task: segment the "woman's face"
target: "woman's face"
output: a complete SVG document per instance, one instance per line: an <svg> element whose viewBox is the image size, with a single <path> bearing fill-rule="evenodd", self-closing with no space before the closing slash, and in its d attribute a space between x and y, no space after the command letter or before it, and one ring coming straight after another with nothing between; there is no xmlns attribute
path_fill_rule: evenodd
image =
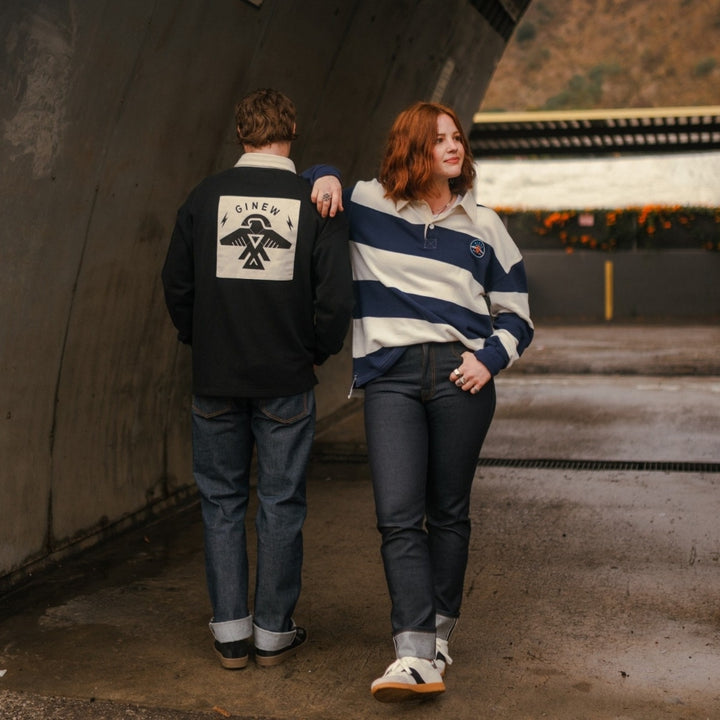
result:
<svg viewBox="0 0 720 720"><path fill-rule="evenodd" d="M437 181L445 181L460 176L465 153L460 132L450 116L443 114L437 117L437 134L433 151L433 173Z"/></svg>

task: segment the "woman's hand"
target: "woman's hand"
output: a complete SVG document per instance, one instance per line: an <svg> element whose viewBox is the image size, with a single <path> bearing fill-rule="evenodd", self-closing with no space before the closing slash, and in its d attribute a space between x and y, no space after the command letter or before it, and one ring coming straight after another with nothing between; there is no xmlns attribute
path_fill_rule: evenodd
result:
<svg viewBox="0 0 720 720"><path fill-rule="evenodd" d="M311 194L311 200L316 204L318 212L324 217L334 217L338 211L343 211L342 198L342 187L338 178L333 175L326 175L319 178L314 182Z"/></svg>
<svg viewBox="0 0 720 720"><path fill-rule="evenodd" d="M462 354L462 361L460 365L450 373L449 380L464 391L468 391L475 394L493 377L484 364L479 361L472 352L467 351Z"/></svg>

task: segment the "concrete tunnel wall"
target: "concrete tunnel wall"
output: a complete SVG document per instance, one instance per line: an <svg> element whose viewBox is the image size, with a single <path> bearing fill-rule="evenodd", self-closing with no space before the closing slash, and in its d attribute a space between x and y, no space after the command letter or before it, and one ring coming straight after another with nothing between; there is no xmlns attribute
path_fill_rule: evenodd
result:
<svg viewBox="0 0 720 720"><path fill-rule="evenodd" d="M467 0L268 0L252 3L239 0L4 0L0 17L4 45L0 68L2 245L0 323L0 398L2 402L0 445L0 588L19 582L28 571L169 507L192 488L189 425L189 350L179 345L165 309L159 275L177 208L191 188L205 175L236 162L233 116L235 100L255 87L274 86L290 95L298 105L300 137L292 155L299 169L322 160L339 166L347 182L374 174L381 143L393 116L413 100L434 98L453 105L468 126L506 43ZM318 394L321 417L345 403L350 372L347 352L323 369Z"/></svg>

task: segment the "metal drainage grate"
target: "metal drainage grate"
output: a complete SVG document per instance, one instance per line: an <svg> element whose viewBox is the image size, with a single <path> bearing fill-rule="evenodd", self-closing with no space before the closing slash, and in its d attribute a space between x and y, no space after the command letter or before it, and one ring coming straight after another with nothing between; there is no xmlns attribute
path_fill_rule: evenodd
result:
<svg viewBox="0 0 720 720"><path fill-rule="evenodd" d="M572 470L605 471L676 472L701 473L720 473L720 463L712 462L648 461L539 458L522 459L518 458L487 458L481 457L478 462L478 467L503 467ZM313 453L314 461L322 463L339 463L358 464L367 462L367 451L363 445L348 444L343 446L316 446Z"/></svg>
<svg viewBox="0 0 720 720"><path fill-rule="evenodd" d="M560 469L602 471L612 470L629 471L689 472L696 473L720 473L720 463L704 462L650 461L559 459L516 459L494 458L481 458L478 463L479 466L491 466L548 469Z"/></svg>

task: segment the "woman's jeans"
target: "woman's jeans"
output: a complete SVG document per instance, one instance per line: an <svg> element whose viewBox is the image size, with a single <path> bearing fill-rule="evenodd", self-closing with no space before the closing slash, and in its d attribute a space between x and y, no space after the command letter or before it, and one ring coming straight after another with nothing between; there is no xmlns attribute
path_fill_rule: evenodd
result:
<svg viewBox="0 0 720 720"><path fill-rule="evenodd" d="M294 635L292 616L300 592L303 555L302 529L306 514L306 469L313 441L315 421L315 393L311 390L295 396L265 399L248 399L193 396L193 463L195 480L200 493L204 528L207 584L213 611L211 629L217 640L227 642L249 638L255 625L255 644L262 649L273 650L288 645ZM257 567L253 618L248 607L248 563L245 522L250 490L250 470L255 445L257 449Z"/></svg>
<svg viewBox="0 0 720 720"><path fill-rule="evenodd" d="M480 450L493 416L495 405L495 390L492 380L476 394L464 392L449 379L451 371L460 365L466 348L458 343L433 343L411 346L386 374L368 384L365 389L365 426L374 491L378 529L382 536L382 555L392 606L391 620L397 656L435 658L436 614L447 619L459 617L468 554L470 531L469 508L471 490Z"/></svg>

